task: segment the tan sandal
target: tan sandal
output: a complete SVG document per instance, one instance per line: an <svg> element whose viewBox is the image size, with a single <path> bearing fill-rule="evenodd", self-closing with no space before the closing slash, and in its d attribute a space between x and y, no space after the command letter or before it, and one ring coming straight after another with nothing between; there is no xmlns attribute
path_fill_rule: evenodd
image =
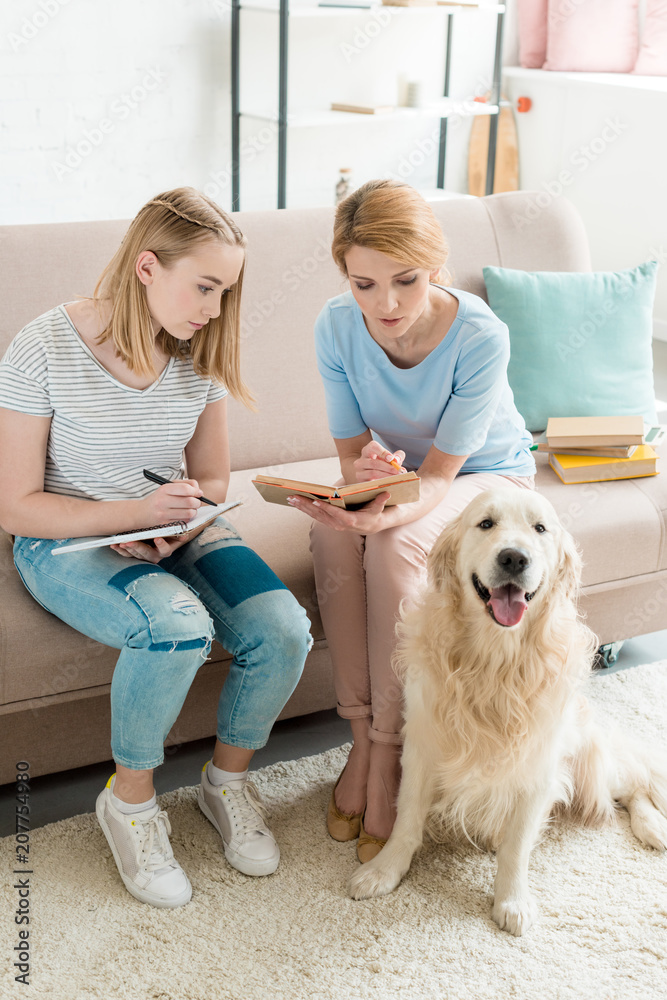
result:
<svg viewBox="0 0 667 1000"><path fill-rule="evenodd" d="M342 771L332 792L327 811L327 828L330 835L333 839L339 842L345 842L356 839L359 835L360 830L362 813L356 814L346 814L340 811L337 806L335 800L335 790L342 776Z"/></svg>
<svg viewBox="0 0 667 1000"><path fill-rule="evenodd" d="M364 813L360 819L360 831L357 846L357 855L359 860L362 864L371 860L378 855L386 843L386 839L380 839L366 833L363 824L363 819L365 815L365 809Z"/></svg>

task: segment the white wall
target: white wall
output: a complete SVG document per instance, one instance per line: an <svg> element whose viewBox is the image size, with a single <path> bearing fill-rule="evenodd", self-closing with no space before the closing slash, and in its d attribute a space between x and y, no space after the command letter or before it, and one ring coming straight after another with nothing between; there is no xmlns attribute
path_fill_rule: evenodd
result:
<svg viewBox="0 0 667 1000"><path fill-rule="evenodd" d="M667 78L627 77L616 74L581 74L507 69L505 90L514 102L520 95L532 97L533 107L527 114L517 114L521 188L539 191L542 205L563 195L572 201L582 215L591 246L592 262L594 270L617 270L632 267L652 258L667 264L667 196L664 184L667 164ZM667 341L667 267L659 268L655 308L655 335Z"/></svg>
<svg viewBox="0 0 667 1000"><path fill-rule="evenodd" d="M190 0L27 0L2 4L0 35L0 90L4 98L0 107L2 193L0 197L0 221L8 223L130 217L153 194L168 187L201 181L205 163L222 160L228 131L225 69L216 53L227 51L227 29L210 5Z"/></svg>
<svg viewBox="0 0 667 1000"><path fill-rule="evenodd" d="M148 197L173 186L189 183L206 191L228 209L231 204L230 161L229 6L226 0L4 0L0 8L0 224L131 217ZM445 10L383 8L380 14L360 11L329 18L293 18L290 34L290 86L292 107L325 108L333 100L398 102L403 96L406 79L421 79L426 100L440 96L444 75ZM331 203L340 166L352 166L356 185L373 176L400 176L419 187L435 187L437 120L430 118L399 127L395 123L363 120L353 125L290 131L288 153L288 206ZM243 92L245 108L277 105L277 16L243 13ZM453 82L454 94L464 99L486 91L490 84L496 16L466 11L457 17ZM252 118L244 121L243 209L275 207L276 130ZM452 127L446 181L449 188L465 192L469 120Z"/></svg>

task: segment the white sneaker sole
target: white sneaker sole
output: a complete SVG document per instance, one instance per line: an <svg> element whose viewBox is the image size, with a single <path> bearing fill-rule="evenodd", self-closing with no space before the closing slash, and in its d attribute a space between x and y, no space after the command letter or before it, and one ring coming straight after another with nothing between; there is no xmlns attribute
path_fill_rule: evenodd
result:
<svg viewBox="0 0 667 1000"><path fill-rule="evenodd" d="M123 874L120 859L113 838L103 816L103 808L99 797L96 805L96 816L114 857L118 872L128 892L140 901L158 908L175 908L186 904L190 901L192 893L191 885L184 872L187 885L185 890L177 897L163 897L150 892L150 890L142 890Z"/></svg>
<svg viewBox="0 0 667 1000"><path fill-rule="evenodd" d="M251 876L262 876L271 874L276 871L280 860L279 848L277 846L278 857L261 861L245 858L230 850L227 846L219 826L214 815L205 800L202 787L200 783L198 794L198 805L203 814L211 823L220 835L223 845L225 856L230 865L242 873Z"/></svg>

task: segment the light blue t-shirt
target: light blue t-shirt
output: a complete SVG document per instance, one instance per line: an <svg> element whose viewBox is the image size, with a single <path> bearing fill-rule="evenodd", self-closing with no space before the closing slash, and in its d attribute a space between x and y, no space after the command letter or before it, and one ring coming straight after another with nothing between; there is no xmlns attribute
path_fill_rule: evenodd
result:
<svg viewBox="0 0 667 1000"><path fill-rule="evenodd" d="M480 297L462 290L446 289L460 302L456 317L444 339L422 362L406 370L395 366L367 330L360 308L350 290L328 301L316 320L315 333L318 367L324 383L330 432L335 439L355 437L370 429L374 438L392 452L400 449L406 452L405 468L418 469L432 444L444 453L469 456L459 473L490 472L523 477L535 474L535 462L529 449L533 441L515 405L506 374L510 351L508 330Z"/></svg>

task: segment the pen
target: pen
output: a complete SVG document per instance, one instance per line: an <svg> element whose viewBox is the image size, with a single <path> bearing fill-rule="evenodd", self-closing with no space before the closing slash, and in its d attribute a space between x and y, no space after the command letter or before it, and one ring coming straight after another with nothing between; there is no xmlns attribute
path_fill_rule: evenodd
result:
<svg viewBox="0 0 667 1000"><path fill-rule="evenodd" d="M384 460L388 462L397 472L401 473L401 467L395 457L389 459L386 457L387 453L382 456Z"/></svg>
<svg viewBox="0 0 667 1000"><path fill-rule="evenodd" d="M143 474L147 479L161 485L169 483L170 481L148 470L144 469ZM201 495L198 499L203 503L213 506L218 506L215 502Z"/></svg>

